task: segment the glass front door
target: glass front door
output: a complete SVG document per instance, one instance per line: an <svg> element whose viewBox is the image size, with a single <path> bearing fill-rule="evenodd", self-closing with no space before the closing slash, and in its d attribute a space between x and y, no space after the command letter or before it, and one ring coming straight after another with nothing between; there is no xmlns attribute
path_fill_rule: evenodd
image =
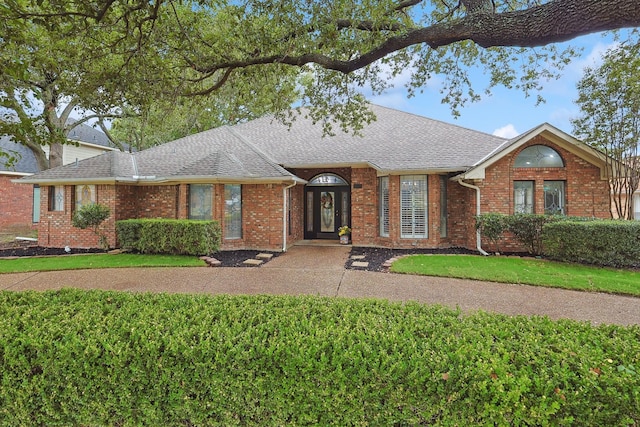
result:
<svg viewBox="0 0 640 427"><path fill-rule="evenodd" d="M344 225L350 225L350 194L348 186L325 186L321 187L307 187L305 194L305 239L338 239L338 228Z"/></svg>

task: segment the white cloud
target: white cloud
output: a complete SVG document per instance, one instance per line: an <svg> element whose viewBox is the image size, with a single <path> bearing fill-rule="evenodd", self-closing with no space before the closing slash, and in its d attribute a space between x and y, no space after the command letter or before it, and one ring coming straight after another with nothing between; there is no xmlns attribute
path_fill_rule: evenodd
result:
<svg viewBox="0 0 640 427"><path fill-rule="evenodd" d="M512 138L520 134L519 133L513 124L509 124L505 126L504 126L493 131L492 135L504 138Z"/></svg>

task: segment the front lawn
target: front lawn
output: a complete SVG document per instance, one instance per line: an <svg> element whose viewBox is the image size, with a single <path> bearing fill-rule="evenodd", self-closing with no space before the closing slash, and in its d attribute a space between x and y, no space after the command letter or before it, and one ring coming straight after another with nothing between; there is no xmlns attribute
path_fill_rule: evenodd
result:
<svg viewBox="0 0 640 427"><path fill-rule="evenodd" d="M0 292L0 425L236 426L293 425L470 425L543 425L636 426L640 424L640 327L598 326L567 320L553 321L543 317L507 316L483 313L464 315L459 311L411 302L404 303L312 297L175 295L66 290L51 292Z"/></svg>
<svg viewBox="0 0 640 427"><path fill-rule="evenodd" d="M38 271L110 268L135 267L181 267L206 266L205 262L194 256L128 254L121 254L66 255L50 257L28 257L13 259L0 259L0 273L12 273Z"/></svg>
<svg viewBox="0 0 640 427"><path fill-rule="evenodd" d="M640 273L635 271L594 267L575 264L569 264L529 258L494 256L485 257L473 255L415 255L402 258L392 264L391 271L398 273L415 274L478 280L555 287L569 289L605 292L640 296Z"/></svg>

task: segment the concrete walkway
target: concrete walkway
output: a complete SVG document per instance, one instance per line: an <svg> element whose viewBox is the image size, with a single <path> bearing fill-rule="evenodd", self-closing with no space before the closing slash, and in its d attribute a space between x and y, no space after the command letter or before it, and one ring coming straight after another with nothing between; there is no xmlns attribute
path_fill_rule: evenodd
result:
<svg viewBox="0 0 640 427"><path fill-rule="evenodd" d="M567 318L599 324L605 323L625 325L640 324L640 298L538 287L453 279L346 270L344 265L349 255L349 246L296 246L258 268L223 268L219 267L175 268L134 268L6 274L0 275L0 290L51 290L64 288L97 289L142 292L225 294L266 294L311 295L352 298L380 298L395 301L412 301L458 307L466 312L481 310L512 315L544 315L554 319Z"/></svg>

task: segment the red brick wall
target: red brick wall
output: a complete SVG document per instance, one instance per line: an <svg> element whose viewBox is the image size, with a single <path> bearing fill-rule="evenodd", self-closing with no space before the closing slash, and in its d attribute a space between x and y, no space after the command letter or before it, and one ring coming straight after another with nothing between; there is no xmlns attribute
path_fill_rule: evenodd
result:
<svg viewBox="0 0 640 427"><path fill-rule="evenodd" d="M609 187L607 181L600 179L600 169L589 163L567 150L550 142L540 135L497 162L486 170L485 180L477 183L481 190L481 213L495 213L514 214L513 193L514 181L523 180L534 181L534 209L536 214L544 214L543 184L545 180L557 180L566 181L565 188L565 215L572 216L610 218L609 205ZM564 161L565 167L561 168L513 168L514 160L524 148L536 144L543 144L551 147L559 153ZM501 245L502 251L519 251L524 249L511 239ZM488 241L483 241L483 248L495 250Z"/></svg>
<svg viewBox="0 0 640 427"><path fill-rule="evenodd" d="M476 201L476 191L470 188L465 187L456 182L448 181L448 231L450 244L454 247L463 247L473 249L477 246L475 229Z"/></svg>
<svg viewBox="0 0 640 427"><path fill-rule="evenodd" d="M411 239L401 238L400 219L400 175L389 176L389 237L381 237L379 232L380 228L379 215L379 196L378 179L376 171L371 168L353 168L352 173L353 184L351 189L352 211L352 240L354 245L367 246L376 246L400 248L431 248L449 246L452 239L450 230L447 237L443 238L440 235L440 175L428 175L428 238L420 239ZM362 188L355 188L354 184L362 184ZM452 186L448 184L449 198ZM451 209L449 209L449 222L451 222Z"/></svg>
<svg viewBox="0 0 640 427"><path fill-rule="evenodd" d="M99 237L91 230L84 230L73 227L71 222L75 207L75 186L65 186L64 211L49 211L49 187L41 186L41 214L38 226L38 245L49 247L62 247L69 246L73 248L99 248ZM110 185L96 185L96 202L107 206L112 211L110 216L98 229L106 234L110 247L116 247L115 222L117 216L115 187Z"/></svg>
<svg viewBox="0 0 640 427"><path fill-rule="evenodd" d="M109 243L112 247L116 247L115 221L133 218L188 218L188 186L184 184L164 186L97 186L97 202L108 206L111 210L112 214L102 227L107 233ZM236 249L282 250L283 242L282 228L283 192L284 186L274 184L242 185L243 229L243 239L222 239L222 249ZM82 230L72 227L71 222L74 206L74 186L65 186L65 211L57 212L48 210L48 187L42 187L41 208L41 222L39 226L39 245L53 247L71 246L79 248L98 247L98 237L89 230ZM220 221L224 233L224 185L219 184L214 186L213 216ZM300 219L296 219L290 243L299 237L302 229ZM299 209L301 198L294 190L294 209Z"/></svg>
<svg viewBox="0 0 640 427"><path fill-rule="evenodd" d="M281 250L283 243L283 186L274 184L242 184L242 209L243 227L241 239L227 239L224 233L224 185L219 186L219 192L222 196L221 203L221 224L223 232L222 245L224 249L238 248L243 249L250 249Z"/></svg>
<svg viewBox="0 0 640 427"><path fill-rule="evenodd" d="M12 183L11 180L19 178L19 176L0 176L0 230L6 230L16 228L30 228L34 227L32 222L33 208L33 185Z"/></svg>

